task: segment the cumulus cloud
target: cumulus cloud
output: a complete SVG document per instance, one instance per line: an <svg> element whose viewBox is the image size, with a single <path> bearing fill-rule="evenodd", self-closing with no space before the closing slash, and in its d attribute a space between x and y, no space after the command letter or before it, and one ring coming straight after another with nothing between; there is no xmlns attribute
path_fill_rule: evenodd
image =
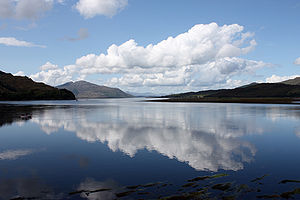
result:
<svg viewBox="0 0 300 200"><path fill-rule="evenodd" d="M294 61L295 66L296 65L300 65L300 57L298 58Z"/></svg>
<svg viewBox="0 0 300 200"><path fill-rule="evenodd" d="M68 68L69 72L74 72L71 75L64 70L58 69L55 71L63 77L66 73L70 75L74 78L80 76L84 78L92 74L109 74L113 77L106 83L112 86L131 87L191 87L208 86L223 85L233 77L242 74L250 74L255 72L259 68L264 67L266 63L259 61L249 60L239 57L246 54L255 48L256 43L253 38L254 34L249 32L244 32L244 27L236 24L220 26L215 23L209 24L200 24L196 25L186 32L175 37L170 37L156 44L150 44L145 47L140 45L133 39L127 41L119 46L114 44L108 48L106 54L102 53L99 55L91 54L78 58L75 64Z"/></svg>
<svg viewBox="0 0 300 200"><path fill-rule="evenodd" d="M76 41L83 40L89 37L89 34L88 29L84 28L80 28L77 34L78 36L74 38L70 37L66 38L66 40L72 41Z"/></svg>
<svg viewBox="0 0 300 200"><path fill-rule="evenodd" d="M237 25L238 24L219 26L215 23L210 24L200 24L193 27L187 32L179 35L175 38L171 37L156 44L155 45L151 44L146 47L140 46L133 40L130 40L124 43L119 46L115 45L110 46L107 51L107 54L101 54L99 55L91 54L82 57L77 60L77 65L85 68L89 67L93 69L93 72L106 73L118 73L129 72L132 70L136 69L141 72L152 73L154 69L157 72L164 72L166 69L171 70L189 66L190 67L206 64L206 63L229 57L236 57L248 52L248 48L252 48L257 44L251 41L248 47L241 47L243 26Z"/></svg>
<svg viewBox="0 0 300 200"><path fill-rule="evenodd" d="M43 82L56 86L63 83L68 82L72 80L72 74L74 74L75 73L71 70L75 67L73 66L66 66L62 69L58 68L58 66L53 64L49 62L46 63L46 64L40 67L42 71L33 75L30 76L30 78L36 81Z"/></svg>
<svg viewBox="0 0 300 200"><path fill-rule="evenodd" d="M1 0L0 5L0 17L5 18L26 19L35 20L45 13L46 12L52 9L54 0Z"/></svg>
<svg viewBox="0 0 300 200"><path fill-rule="evenodd" d="M79 12L80 14L86 18L91 18L96 16L97 15L102 15L110 17L114 16L115 14L126 7L128 3L128 0L79 0L75 6L75 7Z"/></svg>
<svg viewBox="0 0 300 200"><path fill-rule="evenodd" d="M47 63L41 66L40 68L42 71L53 70L58 68L58 66L53 64L49 62L47 62Z"/></svg>
<svg viewBox="0 0 300 200"><path fill-rule="evenodd" d="M266 78L266 82L269 83L275 83L285 81L289 79L293 79L297 77L300 77L300 75L283 76L282 76L273 75L270 77Z"/></svg>
<svg viewBox="0 0 300 200"><path fill-rule="evenodd" d="M0 37L0 44L2 44L8 46L26 47L37 47L44 48L47 46L42 45L38 45L30 42L18 40L16 38L12 37Z"/></svg>

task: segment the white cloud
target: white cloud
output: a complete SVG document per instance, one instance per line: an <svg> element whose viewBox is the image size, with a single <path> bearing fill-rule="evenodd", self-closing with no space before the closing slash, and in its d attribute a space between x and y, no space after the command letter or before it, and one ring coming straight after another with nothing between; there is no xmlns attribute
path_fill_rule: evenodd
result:
<svg viewBox="0 0 300 200"><path fill-rule="evenodd" d="M49 62L47 62L47 63L41 66L40 69L43 71L51 70L59 68L58 67L58 66L53 64Z"/></svg>
<svg viewBox="0 0 300 200"><path fill-rule="evenodd" d="M42 71L30 76L30 78L34 80L39 82L43 82L51 85L56 86L66 82L68 82L72 80L72 74L75 73L68 69L71 68L73 68L73 66L65 66L64 69L60 69L56 67L58 66L52 64L49 62L46 63L46 64L40 67L42 70Z"/></svg>
<svg viewBox="0 0 300 200"><path fill-rule="evenodd" d="M75 7L79 12L80 14L86 18L91 18L96 16L97 15L102 15L110 17L114 16L115 14L126 7L128 3L128 0L79 0L75 6Z"/></svg>
<svg viewBox="0 0 300 200"><path fill-rule="evenodd" d="M0 17L5 18L26 19L34 20L38 18L46 12L52 9L54 0L1 0L0 3Z"/></svg>
<svg viewBox="0 0 300 200"><path fill-rule="evenodd" d="M91 67L95 71L102 73L110 73L129 72L134 69L137 69L144 72L151 73L153 68L156 72L170 70L187 66L201 65L227 57L234 57L242 55L247 48L255 46L255 42L250 43L248 47L241 47L241 34L243 30L242 26L236 24L230 25L219 26L215 23L209 24L200 24L193 27L187 32L179 35L175 38L171 37L156 44L155 45L151 44L146 47L140 46L133 40L128 41L119 46L115 45L111 45L108 49L106 54L96 55L92 54L79 58L76 63L78 65L86 68Z"/></svg>
<svg viewBox="0 0 300 200"><path fill-rule="evenodd" d="M275 83L285 81L289 79L293 79L297 77L300 77L300 75L283 76L282 76L273 75L270 77L266 78L266 82L269 83Z"/></svg>
<svg viewBox="0 0 300 200"><path fill-rule="evenodd" d="M0 44L7 45L5 46L10 46L27 47L37 47L44 48L47 46L42 45L38 45L30 42L18 40L16 38L12 37L0 37Z"/></svg>
<svg viewBox="0 0 300 200"><path fill-rule="evenodd" d="M300 57L298 58L294 61L295 66L296 65L300 65Z"/></svg>
<svg viewBox="0 0 300 200"><path fill-rule="evenodd" d="M22 71L18 71L18 72L12 75L16 76L25 76L25 73Z"/></svg>
<svg viewBox="0 0 300 200"><path fill-rule="evenodd" d="M139 45L132 39L118 46L114 44L109 47L106 54L103 53L99 55L91 54L78 58L75 64L71 66L66 70L57 69L56 72L62 76L69 75L75 79L79 76L83 77L87 77L92 74L110 74L111 79L106 84L116 87L125 87L129 88L138 87L151 88L155 87L164 92L162 87L189 87L185 89L198 89L203 86L208 87L208 86L223 85L229 80L236 76L243 74L252 74L259 68L266 66L265 62L249 60L239 57L246 54L255 48L256 43L253 38L254 34L249 32L244 32L244 27L236 24L220 26L215 23L209 24L200 24L196 25L186 32L175 37L170 37L156 44L150 44L145 47ZM42 74L47 72L38 72ZM48 77L52 75L48 73Z"/></svg>

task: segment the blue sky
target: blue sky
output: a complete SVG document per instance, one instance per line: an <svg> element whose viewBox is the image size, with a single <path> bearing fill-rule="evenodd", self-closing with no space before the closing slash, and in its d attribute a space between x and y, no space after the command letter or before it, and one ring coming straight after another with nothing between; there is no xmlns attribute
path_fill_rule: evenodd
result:
<svg viewBox="0 0 300 200"><path fill-rule="evenodd" d="M234 87L254 81L267 82L274 82L294 77L300 74L300 54L299 46L300 42L300 1L296 0L277 1L271 0L254 0L250 1L240 0L149 0L17 0L0 0L0 70L16 74L29 76L36 81L40 81L53 85L57 85L67 81L83 79L96 83L120 88L129 91L141 92L150 91L158 93L167 93L214 88ZM112 45L115 47L111 53L106 52ZM208 30L210 34L203 34ZM181 38L176 36L184 34ZM174 38L165 42L170 37ZM153 46L148 48L149 43Z"/></svg>

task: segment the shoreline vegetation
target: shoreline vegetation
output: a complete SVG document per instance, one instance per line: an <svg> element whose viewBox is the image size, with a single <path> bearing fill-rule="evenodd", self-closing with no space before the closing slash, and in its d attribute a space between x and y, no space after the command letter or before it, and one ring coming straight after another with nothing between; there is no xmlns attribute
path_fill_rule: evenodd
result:
<svg viewBox="0 0 300 200"><path fill-rule="evenodd" d="M196 103L238 103L257 104L299 104L300 106L300 98L208 98L210 97L204 98L198 97L194 97L192 98L171 98L165 99L167 98L160 99L158 98L154 100L148 100L146 101L153 102L171 102Z"/></svg>
<svg viewBox="0 0 300 200"><path fill-rule="evenodd" d="M232 89L204 90L206 91L191 92L175 94L159 97L164 99L151 100L151 101L166 102L193 102L220 103L248 103L271 104L300 104L300 77L299 77L285 81L278 83L253 83Z"/></svg>

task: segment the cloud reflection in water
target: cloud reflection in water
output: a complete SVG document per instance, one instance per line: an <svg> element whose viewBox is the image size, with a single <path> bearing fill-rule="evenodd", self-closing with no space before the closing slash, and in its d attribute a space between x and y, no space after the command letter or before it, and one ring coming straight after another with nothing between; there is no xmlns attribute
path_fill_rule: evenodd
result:
<svg viewBox="0 0 300 200"><path fill-rule="evenodd" d="M216 171L220 169L231 170L238 170L243 169L244 162L250 162L256 153L256 149L250 142L242 141L240 137L246 134L258 134L262 133L262 129L253 121L246 121L234 118L229 114L233 112L232 107L221 106L213 109L214 112L209 112L213 108L206 109L203 107L199 110L189 107L168 108L140 106L136 106L125 106L96 109L83 109L74 107L73 109L47 110L32 121L39 124L44 132L50 134L61 128L67 131L76 133L77 137L88 142L94 142L99 141L107 144L112 151L121 151L132 157L140 150L145 149L149 151L155 151L172 159L187 163L197 170L205 170ZM71 118L75 115L76 119Z"/></svg>
<svg viewBox="0 0 300 200"><path fill-rule="evenodd" d="M0 160L14 160L20 158L18 157L22 157L33 153L35 151L27 149L22 149L24 150L8 150L1 152L0 153Z"/></svg>

